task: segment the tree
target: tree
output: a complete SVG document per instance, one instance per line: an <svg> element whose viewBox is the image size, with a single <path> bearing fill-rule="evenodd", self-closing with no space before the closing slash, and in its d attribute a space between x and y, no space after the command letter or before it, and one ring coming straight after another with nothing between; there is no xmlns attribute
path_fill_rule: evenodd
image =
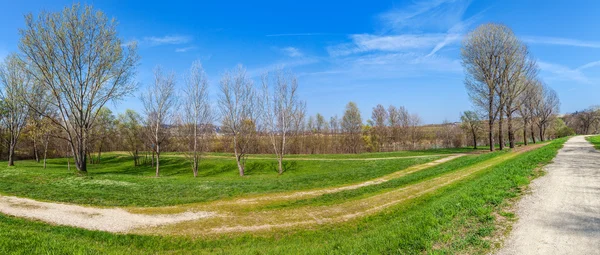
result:
<svg viewBox="0 0 600 255"><path fill-rule="evenodd" d="M97 153L97 156L95 160L90 156L91 163L100 163L101 159L101 155L103 150L106 145L109 145L113 143L106 144L106 140L110 137L114 137L116 131L116 127L115 118L111 111L105 107L100 108L100 109L93 127L92 127L90 135L90 143L95 145ZM89 152L91 155L91 150Z"/></svg>
<svg viewBox="0 0 600 255"><path fill-rule="evenodd" d="M545 140L546 130L551 122L555 114L557 114L559 110L560 102L558 96L554 90L546 85L542 85L541 88L542 93L539 101L535 110L535 115L537 118L537 123L539 131L540 140L543 141Z"/></svg>
<svg viewBox="0 0 600 255"><path fill-rule="evenodd" d="M191 148L190 159L194 177L197 177L201 156L201 152L205 150L206 144L206 130L201 130L202 125L206 125L212 123L212 115L208 95L208 80L200 62L196 60L193 64L185 78L185 82L186 86L185 90L184 119L184 126L188 129L186 135L191 142L189 144Z"/></svg>
<svg viewBox="0 0 600 255"><path fill-rule="evenodd" d="M466 36L461 49L462 63L466 73L465 83L471 100L474 104L486 113L488 118L490 151L494 151L494 137L493 128L497 117L502 114L504 104L503 95L498 95L499 91L505 93L501 86L510 82L510 74L513 69L514 62L512 59L515 53L521 49L522 44L508 27L496 24L485 24L480 26ZM502 140L502 126L500 126L500 139ZM500 142L502 147L503 140Z"/></svg>
<svg viewBox="0 0 600 255"><path fill-rule="evenodd" d="M500 102L502 100L503 112L507 119L507 125L510 149L515 147L515 138L513 122L513 116L519 109L523 102L521 99L521 95L526 91L528 86L531 86L531 80L537 76L537 67L536 62L530 59L528 55L528 49L524 44L519 47L515 47L515 51L508 55L506 60L508 71L504 72L503 83L496 88L500 90L496 92L501 96ZM503 145L502 140L501 142L501 148Z"/></svg>
<svg viewBox="0 0 600 255"><path fill-rule="evenodd" d="M119 114L118 119L118 123L117 127L121 135L125 140L125 144L127 149L133 158L134 162L134 166L141 166L139 152L143 146L142 137L143 132L141 122L142 124L142 117L138 113L133 110L127 109L125 113Z"/></svg>
<svg viewBox="0 0 600 255"><path fill-rule="evenodd" d="M518 108L519 114L521 116L523 123L523 133L524 145L528 145L528 125L531 124L531 130L533 130L535 120L533 115L535 108L535 104L540 96L538 90L538 80L534 78L530 78L524 82L526 82L525 88L523 92L518 100L521 102ZM532 140L535 144L535 137L532 132Z"/></svg>
<svg viewBox="0 0 600 255"><path fill-rule="evenodd" d="M24 69L24 65L15 54L13 54L6 57L4 61L0 66L0 82L2 85L0 92L1 107L4 114L2 121L8 132L8 143L9 147L8 156L8 166L14 166L15 149L22 131L26 124L28 112L29 111L26 103L21 95L27 85L30 81L30 77Z"/></svg>
<svg viewBox="0 0 600 255"><path fill-rule="evenodd" d="M341 126L343 131L346 135L346 139L347 145L351 153L356 153L360 152L360 147L362 131L362 126L363 124L360 112L355 102L349 102L346 107L345 113L344 113Z"/></svg>
<svg viewBox="0 0 600 255"><path fill-rule="evenodd" d="M22 53L22 60L27 63L28 74L32 76L34 85L42 87L50 96L50 105L58 111L60 119L54 121L64 132L74 157L77 169L82 172L87 172L87 161L89 132L95 121L100 108L110 101L116 101L131 93L136 88L132 80L138 61L135 44L130 44L124 48L122 41L118 38L116 28L117 23L115 19L108 19L103 12L94 10L91 6L83 6L76 4L58 13L41 12L36 20L31 13L25 17L26 28L20 30L21 40L19 47ZM43 113L42 109L34 109L39 113Z"/></svg>
<svg viewBox="0 0 600 255"><path fill-rule="evenodd" d="M388 130L386 125L388 121L388 111L380 104L373 108L371 119L372 119L374 123L373 128L374 140L376 141L378 149L381 150L386 139Z"/></svg>
<svg viewBox="0 0 600 255"><path fill-rule="evenodd" d="M266 126L273 150L277 157L278 163L278 173L283 174L283 159L286 152L287 138L293 127L294 120L298 117L301 103L297 97L298 89L298 85L296 77L290 72L279 69L272 72L263 74L262 78L263 92L263 97L262 101L263 105L262 113L263 119ZM323 127L324 120L321 115L317 115L315 123L316 131L320 132Z"/></svg>
<svg viewBox="0 0 600 255"><path fill-rule="evenodd" d="M462 125L463 129L467 130L471 135L473 139L474 150L475 149L477 149L477 144L478 136L479 132L483 129L481 121L477 113L473 111L465 111L461 116Z"/></svg>
<svg viewBox="0 0 600 255"><path fill-rule="evenodd" d="M156 171L156 177L159 177L161 147L167 140L169 136L168 127L171 123L176 105L175 88L175 74L171 73L164 75L160 67L156 67L154 70L154 83L148 87L146 93L142 94L141 100L145 109L146 119L145 125L149 131L148 136L151 142L153 152L156 154L156 159L155 163Z"/></svg>
<svg viewBox="0 0 600 255"><path fill-rule="evenodd" d="M258 106L256 93L251 80L247 77L245 68L240 65L232 72L227 71L223 74L220 83L220 93L218 103L222 118L221 123L224 131L230 134L233 139L234 152L240 176L244 176L246 156L256 133L256 122L258 115Z"/></svg>

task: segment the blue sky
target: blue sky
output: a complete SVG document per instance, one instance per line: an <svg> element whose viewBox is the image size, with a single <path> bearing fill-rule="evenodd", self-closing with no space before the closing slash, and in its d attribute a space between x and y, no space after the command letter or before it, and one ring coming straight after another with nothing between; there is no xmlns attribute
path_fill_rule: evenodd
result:
<svg viewBox="0 0 600 255"><path fill-rule="evenodd" d="M600 26L600 1L542 1L538 0L518 1L436 0L414 1L182 1L83 1L119 20L119 33L124 42L138 41L141 60L137 78L141 86L136 95L110 108L120 112L129 107L141 112L140 93L151 80L152 70L157 64L180 75L196 60L201 60L210 79L211 95L215 98L221 73L242 63L255 79L264 71L279 66L293 70L299 78L301 98L307 101L308 114L313 115L318 112L328 117L335 114L342 115L345 105L350 101L355 101L361 109L364 120L370 117L372 108L378 104L404 106L410 111L419 114L426 124L458 120L460 112L471 108L463 83L464 75L460 62L460 44L462 36L480 24L488 22L502 23L512 28L529 46L540 67L543 80L557 91L562 102L560 112L570 112L600 103L600 33L596 32ZM23 14L43 10L58 11L74 1L13 1L1 0L0 5L0 57L17 50L19 28L23 27Z"/></svg>

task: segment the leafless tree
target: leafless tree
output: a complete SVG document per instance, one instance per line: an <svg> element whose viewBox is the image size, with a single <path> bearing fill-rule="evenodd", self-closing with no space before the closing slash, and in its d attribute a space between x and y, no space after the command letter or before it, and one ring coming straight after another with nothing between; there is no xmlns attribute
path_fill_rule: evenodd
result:
<svg viewBox="0 0 600 255"><path fill-rule="evenodd" d="M360 151L362 128L363 123L360 112L355 102L349 102L346 107L346 109L342 119L341 127L344 132L346 136L346 143L350 153L359 153Z"/></svg>
<svg viewBox="0 0 600 255"><path fill-rule="evenodd" d="M185 78L186 87L184 93L185 93L184 116L184 127L187 128L186 136L190 142L191 152L189 156L191 163L194 177L197 177L202 152L206 150L208 137L211 131L201 129L212 122L212 112L210 106L208 95L208 80L206 75L200 62L196 60L193 64Z"/></svg>
<svg viewBox="0 0 600 255"><path fill-rule="evenodd" d="M259 116L258 111L257 95L252 82L247 76L245 68L240 65L232 72L225 72L222 76L220 83L220 93L218 102L222 120L222 126L225 132L229 133L233 138L233 142L234 152L240 176L244 176L246 156L256 133L256 122Z"/></svg>
<svg viewBox="0 0 600 255"><path fill-rule="evenodd" d="M501 88L502 85L507 83L514 64L511 57L522 48L522 44L508 27L496 24L485 24L480 26L466 36L461 50L462 56L462 63L466 72L465 84L472 102L486 113L488 117L490 150L494 151L494 139L493 128L496 120L504 108L503 95L498 95L498 91L504 92ZM502 132L502 127L500 127L500 135ZM502 134L500 138L502 141Z"/></svg>
<svg viewBox="0 0 600 255"><path fill-rule="evenodd" d="M1 107L4 114L2 121L8 132L8 143L9 147L8 156L8 166L14 166L15 150L23 129L25 127L29 110L27 104L21 95L29 82L31 82L30 78L24 68L25 66L15 54L13 54L6 57L3 63L0 64L0 82L2 85L0 92Z"/></svg>
<svg viewBox="0 0 600 255"><path fill-rule="evenodd" d="M284 170L283 167L283 161L286 151L288 136L292 130L294 121L298 118L301 103L298 98L298 83L296 78L291 72L280 69L262 75L263 96L262 101L263 106L262 113L264 123L267 129L267 133L270 139L273 150L277 157L278 163L278 173L282 174ZM322 116L318 115L315 122L315 129L318 133L321 131L324 120Z"/></svg>
<svg viewBox="0 0 600 255"><path fill-rule="evenodd" d="M371 119L373 120L374 127L373 125L375 140L377 144L377 148L381 151L381 150L387 139L388 133L387 123L388 121L388 111L380 104L373 108Z"/></svg>
<svg viewBox="0 0 600 255"><path fill-rule="evenodd" d="M177 107L175 91L175 73L170 73L165 75L160 67L156 67L154 70L154 81L152 85L148 87L146 92L142 94L141 99L146 116L146 121L145 125L148 130L148 137L151 142L152 149L156 156L155 164L156 170L156 177L159 177L161 147L167 140L169 136L168 126L171 122L174 115L175 108Z"/></svg>
<svg viewBox="0 0 600 255"><path fill-rule="evenodd" d="M546 85L542 85L542 93L538 104L535 110L535 115L537 118L537 123L539 131L540 140L544 142L546 135L546 131L549 125L555 116L559 112L560 102L558 96L554 90Z"/></svg>
<svg viewBox="0 0 600 255"><path fill-rule="evenodd" d="M26 28L20 31L21 37L20 49L23 55L21 59L29 65L27 69L37 86L42 86L51 97L50 105L57 110L60 117L54 122L63 129L74 156L77 169L82 172L87 172L87 160L89 132L94 123L99 110L108 102L118 100L129 94L136 88L132 80L138 61L135 44L131 44L124 48L116 30L116 20L107 18L101 11L96 11L90 6L75 5L60 12L53 13L43 12L36 19L30 13L25 20ZM38 113L43 113L40 109L36 109Z"/></svg>
<svg viewBox="0 0 600 255"><path fill-rule="evenodd" d="M518 100L520 103L518 109L519 114L523 122L523 137L524 145L528 145L528 127L531 126L532 136L532 140L535 144L535 136L533 132L535 119L533 115L537 103L541 93L539 90L538 81L536 78L530 78L525 81L525 89L521 94Z"/></svg>
<svg viewBox="0 0 600 255"><path fill-rule="evenodd" d="M126 113L119 114L118 119L118 123L117 127L121 135L125 141L124 142L125 146L133 158L135 167L141 165L140 158L139 154L143 147L143 141L142 143L143 136L142 117L136 112L129 109L124 112Z"/></svg>
<svg viewBox="0 0 600 255"><path fill-rule="evenodd" d="M508 71L504 72L503 83L496 88L500 90L496 92L501 96L500 100L503 107L503 112L507 119L507 125L510 149L515 147L515 138L513 122L513 116L519 109L523 102L521 96L531 84L531 80L537 76L537 66L535 61L530 58L527 47L523 44L519 47L515 47L515 51L507 55L506 60ZM501 147L504 145L501 141Z"/></svg>
<svg viewBox="0 0 600 255"><path fill-rule="evenodd" d="M478 134L480 133L483 128L482 123L477 113L473 111L465 111L461 116L462 125L463 129L467 130L472 137L473 139L473 143L474 149L477 149Z"/></svg>

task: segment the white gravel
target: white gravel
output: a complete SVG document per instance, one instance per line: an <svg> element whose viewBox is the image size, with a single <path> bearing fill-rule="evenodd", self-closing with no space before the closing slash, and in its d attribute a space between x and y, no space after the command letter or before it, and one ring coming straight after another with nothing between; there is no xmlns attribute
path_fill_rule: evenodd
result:
<svg viewBox="0 0 600 255"><path fill-rule="evenodd" d="M555 254L600 254L600 153L582 136L576 136L566 142L564 148L560 150L553 163L545 167L547 174L533 181L531 185L531 194L525 196L517 205L517 212L518 220L504 246L497 254L501 255L510 254L542 254L546 255Z"/></svg>
<svg viewBox="0 0 600 255"><path fill-rule="evenodd" d="M98 208L64 204L43 202L22 198L7 196L0 196L0 212L9 215L38 220L59 225L63 225L77 227L92 230L97 230L123 233L133 229L156 226L200 219L214 216L216 213L208 212L188 212L176 214L165 214L157 215L135 214L119 208Z"/></svg>

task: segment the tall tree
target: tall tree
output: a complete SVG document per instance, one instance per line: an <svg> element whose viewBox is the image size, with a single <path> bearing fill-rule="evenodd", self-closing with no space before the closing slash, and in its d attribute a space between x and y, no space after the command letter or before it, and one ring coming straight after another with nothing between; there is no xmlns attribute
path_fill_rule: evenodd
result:
<svg viewBox="0 0 600 255"><path fill-rule="evenodd" d="M155 175L159 178L161 148L167 140L169 136L168 127L171 123L176 105L175 88L175 73L170 73L165 75L159 66L154 69L154 82L141 97L146 116L146 121L145 125L148 129L148 136L151 142L153 152L156 154L155 166L156 170Z"/></svg>
<svg viewBox="0 0 600 255"><path fill-rule="evenodd" d="M555 116L559 112L560 102L558 96L555 91L551 88L544 84L542 86L542 93L539 101L535 110L535 114L537 118L537 123L539 131L539 136L541 141L544 141L546 136L546 131L549 125Z"/></svg>
<svg viewBox="0 0 600 255"><path fill-rule="evenodd" d="M225 72L222 76L220 83L220 93L218 103L222 118L221 123L224 130L232 136L233 140L234 153L240 176L244 176L245 168L246 155L253 141L253 137L256 133L256 122L258 115L258 106L256 93L251 80L247 77L245 68L240 65L232 72Z"/></svg>
<svg viewBox="0 0 600 255"><path fill-rule="evenodd" d="M74 5L58 13L41 12L36 19L31 13L25 17L25 29L20 30L21 40L19 47L22 53L22 60L28 64L28 73L33 77L35 86L41 86L51 96L50 105L57 109L60 119L54 122L63 129L74 157L77 169L82 172L87 172L87 161L89 132L93 125L100 108L110 101L116 101L131 93L136 88L132 80L138 61L135 43L123 48L123 42L118 38L115 19L108 19L103 12L94 10L91 6ZM42 113L40 109L35 110Z"/></svg>
<svg viewBox="0 0 600 255"><path fill-rule="evenodd" d="M463 66L466 72L465 84L472 102L487 114L489 129L489 136L490 150L494 151L494 124L499 115L501 115L504 104L503 95L498 95L498 91L505 92L500 87L507 82L513 61L511 59L514 52L518 51L522 45L512 31L506 26L495 24L483 24L468 34L465 38L461 49L462 61ZM502 127L499 132L502 133Z"/></svg>
<svg viewBox="0 0 600 255"><path fill-rule="evenodd" d="M29 110L26 103L21 95L28 83L31 82L29 76L25 70L24 65L16 55L13 54L6 57L3 63L0 64L0 82L2 85L0 92L0 97L2 109L4 113L2 121L8 132L8 143L9 147L8 156L8 166L14 166L15 150L22 131L26 124L28 112Z"/></svg>
<svg viewBox="0 0 600 255"><path fill-rule="evenodd" d="M143 132L142 127L142 117L138 113L133 110L127 109L125 113L119 114L118 119L118 123L117 127L121 135L125 141L125 145L127 149L133 158L134 162L134 166L141 166L139 152L143 147L142 136Z"/></svg>
<svg viewBox="0 0 600 255"><path fill-rule="evenodd" d="M208 80L206 75L200 62L196 61L192 65L185 78L185 82L186 86L185 90L184 119L184 125L187 129L186 135L190 141L189 145L191 152L189 155L194 177L197 177L202 153L207 145L207 134L202 127L212 123L212 112L210 106L208 95Z"/></svg>
<svg viewBox="0 0 600 255"><path fill-rule="evenodd" d="M277 157L278 163L278 173L282 174L284 170L283 167L283 159L286 152L287 142L287 138L293 127L294 120L298 118L301 104L297 96L298 90L298 83L296 77L289 71L279 69L269 73L265 73L262 77L263 93L263 97L262 101L263 105L262 113L273 150ZM322 116L317 115L316 122L316 131L320 133L324 121Z"/></svg>
<svg viewBox="0 0 600 255"><path fill-rule="evenodd" d="M381 150L383 146L386 141L388 130L387 126L388 118L388 111L380 104L373 108L371 119L372 119L374 123L373 128L374 140L376 141L378 150L382 151Z"/></svg>
<svg viewBox="0 0 600 255"><path fill-rule="evenodd" d="M342 119L341 127L346 136L347 145L351 153L359 153L360 151L362 128L363 123L360 112L355 102L349 102L346 107L346 109Z"/></svg>
<svg viewBox="0 0 600 255"><path fill-rule="evenodd" d="M461 116L462 125L463 129L467 130L467 132L469 132L473 139L473 143L474 149L477 149L478 134L480 133L483 127L480 119L478 114L476 112L472 111L465 111Z"/></svg>

